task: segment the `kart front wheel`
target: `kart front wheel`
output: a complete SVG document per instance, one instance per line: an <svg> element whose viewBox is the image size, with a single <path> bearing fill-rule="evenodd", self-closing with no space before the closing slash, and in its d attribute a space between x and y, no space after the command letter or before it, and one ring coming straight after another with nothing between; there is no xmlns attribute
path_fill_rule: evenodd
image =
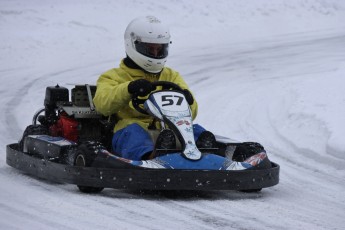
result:
<svg viewBox="0 0 345 230"><path fill-rule="evenodd" d="M240 162L242 162L256 154L266 150L264 148L261 144L254 142L244 142L236 147L235 151L233 155L232 160ZM254 167L257 169L266 169L271 168L271 164L270 159L266 158L258 165ZM241 190L239 191L246 193L255 193L259 192L263 189L262 188L256 189Z"/></svg>
<svg viewBox="0 0 345 230"><path fill-rule="evenodd" d="M241 190L240 191L244 193L256 193L261 191L263 189L261 188L259 189L255 189Z"/></svg>

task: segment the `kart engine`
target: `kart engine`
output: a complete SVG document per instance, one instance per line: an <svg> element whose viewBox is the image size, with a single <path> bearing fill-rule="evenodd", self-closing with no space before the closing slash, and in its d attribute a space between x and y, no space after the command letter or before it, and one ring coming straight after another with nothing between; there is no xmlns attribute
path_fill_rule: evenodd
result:
<svg viewBox="0 0 345 230"><path fill-rule="evenodd" d="M71 91L72 102L69 101L69 91L67 88L58 85L46 88L46 93L44 103L45 116L39 116L38 121L43 125L47 127L51 136L59 136L74 142L79 143L90 140L104 142L102 143L108 142L109 137L112 133L113 124L103 118L102 115L96 112L92 102L92 98L96 90L96 86L82 85L77 85Z"/></svg>

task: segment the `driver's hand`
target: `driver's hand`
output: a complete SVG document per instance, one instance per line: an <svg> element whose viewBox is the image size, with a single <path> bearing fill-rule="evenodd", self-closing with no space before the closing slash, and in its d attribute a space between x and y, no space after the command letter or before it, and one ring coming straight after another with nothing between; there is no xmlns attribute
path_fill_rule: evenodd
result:
<svg viewBox="0 0 345 230"><path fill-rule="evenodd" d="M133 81L129 83L128 87L128 91L130 94L137 95L142 97L147 95L154 90L155 90L156 86L155 88L148 80L143 79L139 79L134 81Z"/></svg>

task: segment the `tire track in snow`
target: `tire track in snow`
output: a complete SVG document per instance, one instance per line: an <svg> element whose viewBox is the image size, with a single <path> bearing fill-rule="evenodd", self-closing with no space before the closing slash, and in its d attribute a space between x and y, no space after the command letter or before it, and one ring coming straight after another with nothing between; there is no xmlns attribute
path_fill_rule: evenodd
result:
<svg viewBox="0 0 345 230"><path fill-rule="evenodd" d="M215 74L209 82L205 81L199 84L199 88L206 89L216 81L222 82L223 85L217 85L217 91L208 91L207 95L201 95L202 100L198 99L200 110L206 104L205 113L199 112L202 116L209 117L217 110L209 98L220 96L226 99L224 105L227 107L221 108L220 115L216 114L216 121L226 118L229 122L230 127L228 131L224 130L224 124L216 126L215 130L220 133L224 131L237 140L236 135L261 142L269 151L270 156L281 165L281 181L277 188L271 188L281 194L285 189L288 193L282 196L284 200L278 200L276 205L286 206L286 210L279 210L284 220L275 214L275 218L279 218L284 225L299 229L299 226L310 226L310 228L340 228L335 224L345 217L341 210L345 207L345 199L340 195L344 188L344 179L343 160L328 156L323 152L314 151L312 147L308 148L301 147L295 144L291 136L283 133L280 126L283 123L276 119L287 119L288 113L284 100L274 108L280 110L281 114L277 113L272 114L272 108L270 102L270 96L274 102L280 97L290 95L284 93L280 95L280 91L289 90L298 78L307 76L312 78L314 74L322 73L326 75L335 70L338 64L345 60L344 50L345 40L343 35L339 35L322 38L310 38L301 42L295 38L289 42L281 41L279 46L275 44L271 49L269 44L264 43L262 48L247 49L244 53L236 50L233 59L228 58L229 62L219 64L219 59L226 58L226 51L222 51L218 58L203 60L203 62L219 65L221 74ZM200 76L201 71L190 71L197 74L191 79L211 75L215 68L203 67L204 74ZM304 115L303 119L309 119L315 125L310 128L324 127L317 119ZM294 209L288 202L294 203L296 210L295 214L288 211ZM318 219L317 216L324 216L328 221L324 222ZM324 213L328 205L335 208ZM206 119L200 123L206 124L211 123ZM265 93L270 92L271 94L264 98ZM320 130L327 136L327 130ZM233 53L229 48L227 53ZM302 194L296 197L294 193ZM252 91L245 91L246 87ZM259 224L263 229L264 224ZM232 71L237 67L238 71ZM239 207L235 207L238 212ZM208 56L200 57L202 59Z"/></svg>

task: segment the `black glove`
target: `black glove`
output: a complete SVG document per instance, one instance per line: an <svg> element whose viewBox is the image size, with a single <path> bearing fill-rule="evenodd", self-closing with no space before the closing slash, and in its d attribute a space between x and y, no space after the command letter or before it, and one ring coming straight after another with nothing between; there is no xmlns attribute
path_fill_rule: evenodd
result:
<svg viewBox="0 0 345 230"><path fill-rule="evenodd" d="M128 91L130 94L134 94L142 97L148 95L151 91L155 90L155 87L147 80L143 79L140 79L133 81L129 83L128 87Z"/></svg>
<svg viewBox="0 0 345 230"><path fill-rule="evenodd" d="M183 93L189 105L192 105L194 101L194 100L193 96L189 90L185 89L184 88Z"/></svg>

